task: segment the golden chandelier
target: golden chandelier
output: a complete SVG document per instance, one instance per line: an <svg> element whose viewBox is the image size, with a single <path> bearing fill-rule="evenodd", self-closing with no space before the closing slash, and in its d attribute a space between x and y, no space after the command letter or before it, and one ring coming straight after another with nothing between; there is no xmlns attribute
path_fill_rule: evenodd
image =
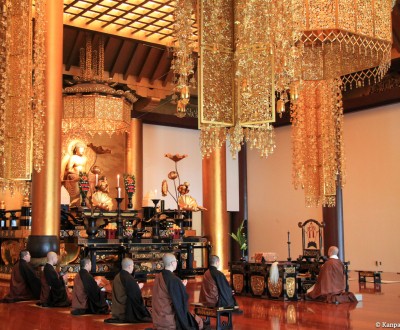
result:
<svg viewBox="0 0 400 330"><path fill-rule="evenodd" d="M81 73L79 77L74 77L76 84L63 90L64 98L63 96L64 107L63 111L62 128L63 134L68 136L69 139L76 138L92 137L96 134L101 134L106 133L110 136L115 133L123 133L128 131L130 123L132 104L137 101L137 97L129 91L117 90L104 77L104 42L102 36L98 37L97 44L93 45L91 33L87 33L85 48L82 48L80 54L80 65Z"/></svg>
<svg viewBox="0 0 400 330"><path fill-rule="evenodd" d="M195 38L192 31L192 19L194 4L193 0L178 0L175 2L173 36L174 37L173 50L173 55L174 57L171 64L171 68L174 73L174 78L175 92L172 96L172 98L177 104L176 116L180 118L184 117L186 114L186 107L190 99L190 89L196 86L194 75L194 60L193 56L194 52L194 46Z"/></svg>
<svg viewBox="0 0 400 330"><path fill-rule="evenodd" d="M391 14L392 0L361 1L357 0L209 0L199 2L199 44L200 52L199 75L199 127L201 131L201 155L210 155L213 150L222 146L225 140L229 138L231 151L234 156L244 141L260 150L262 157L272 153L275 146L272 123L275 119L275 108L279 115L285 110L285 103L291 101L291 117L293 125L293 185L306 189L306 206L321 204L332 206L334 202L336 175L344 176L341 89L356 87L382 79L390 64L391 36ZM323 158L316 158L316 154L325 154Z"/></svg>

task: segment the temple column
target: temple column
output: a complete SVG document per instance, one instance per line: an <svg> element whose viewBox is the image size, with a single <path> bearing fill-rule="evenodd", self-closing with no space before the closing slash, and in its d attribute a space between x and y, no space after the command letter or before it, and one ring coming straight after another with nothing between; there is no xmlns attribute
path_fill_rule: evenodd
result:
<svg viewBox="0 0 400 330"><path fill-rule="evenodd" d="M132 174L135 176L136 188L135 194L133 195L132 202L134 210L141 210L142 206L143 194L143 125L141 119L131 119L130 132L128 137L127 146L127 166L126 166L128 174Z"/></svg>
<svg viewBox="0 0 400 330"><path fill-rule="evenodd" d="M338 257L343 261L345 261L344 238L343 211L343 203L341 183L341 178L338 176L336 183L336 202L334 207L323 207L323 220L325 225L323 238L324 244L324 254L326 255L330 246L337 246L339 249L339 253Z"/></svg>
<svg viewBox="0 0 400 330"><path fill-rule="evenodd" d="M204 158L202 163L203 185L203 202L204 206L208 210L203 212L203 235L208 238L212 245L212 254L219 255L222 268L227 270L230 253L230 239L228 235L230 231L227 209L226 178L226 152L225 145L221 148L213 152L209 158Z"/></svg>
<svg viewBox="0 0 400 330"><path fill-rule="evenodd" d="M45 99L44 101L45 109L43 146L44 150L44 165L39 173L34 171L32 179L32 232L28 239L28 243L27 247L34 258L40 258L46 256L47 252L52 251L59 252L60 210L60 197L61 145L61 124L63 104L62 99L62 60L63 38L63 0L48 0L46 4L45 16L47 27L45 45L46 60L45 61Z"/></svg>

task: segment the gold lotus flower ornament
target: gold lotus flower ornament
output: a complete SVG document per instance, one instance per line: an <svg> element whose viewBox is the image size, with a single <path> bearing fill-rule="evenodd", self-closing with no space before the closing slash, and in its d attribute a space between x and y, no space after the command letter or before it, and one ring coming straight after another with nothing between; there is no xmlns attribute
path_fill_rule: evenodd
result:
<svg viewBox="0 0 400 330"><path fill-rule="evenodd" d="M195 199L189 195L188 196L190 183L185 181L186 182L181 183L179 173L177 167L177 162L189 156L188 155L182 154L173 154L168 153L164 156L170 159L175 162L175 170L168 172L168 179L173 180L174 188L174 194L170 191L167 180L163 180L161 187L162 196L166 196L169 194L175 201L177 205L177 210L192 211L196 211L207 210L203 207L198 205Z"/></svg>
<svg viewBox="0 0 400 330"><path fill-rule="evenodd" d="M166 157L174 161L175 163L189 156L185 154L177 154L173 155L169 153L168 153L164 155L166 156L164 157Z"/></svg>

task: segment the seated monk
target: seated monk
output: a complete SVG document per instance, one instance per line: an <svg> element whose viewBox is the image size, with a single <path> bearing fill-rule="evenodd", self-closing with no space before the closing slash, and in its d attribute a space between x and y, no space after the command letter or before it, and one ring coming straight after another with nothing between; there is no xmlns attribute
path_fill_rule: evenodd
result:
<svg viewBox="0 0 400 330"><path fill-rule="evenodd" d="M106 294L99 287L96 281L89 272L92 266L90 259L85 258L80 261L80 270L74 279L74 287L72 295L72 309L71 314L75 315L92 314L108 314L109 310L106 300Z"/></svg>
<svg viewBox="0 0 400 330"><path fill-rule="evenodd" d="M187 283L187 280L181 281L173 272L177 266L177 261L174 255L167 252L163 257L164 269L162 272L156 275L153 288L152 302L153 314L152 312L153 322L153 328L156 329L171 330L180 329L185 330L202 329L202 322L200 318L198 322L189 311L188 300L188 295L185 287Z"/></svg>
<svg viewBox="0 0 400 330"><path fill-rule="evenodd" d="M44 267L43 272L41 278L41 285L42 285L39 305L46 307L67 307L71 305L71 303L67 293L66 283L68 278L67 274L62 275L57 273L54 267L58 261L58 255L54 252L48 252L47 257L47 262Z"/></svg>
<svg viewBox="0 0 400 330"><path fill-rule="evenodd" d="M30 252L27 250L21 250L20 253L20 259L14 264L11 275L10 288L9 294L4 298L3 302L14 302L28 300L38 300L40 296L41 285L40 280L36 275L35 271L29 263L31 258Z"/></svg>
<svg viewBox="0 0 400 330"><path fill-rule="evenodd" d="M141 292L141 288L143 287L143 283L138 284L132 275L134 264L132 259L128 258L123 258L121 265L122 269L114 278L112 286L112 304L111 306L112 318L103 321L107 323L142 323L151 322L151 316L144 304Z"/></svg>
<svg viewBox="0 0 400 330"><path fill-rule="evenodd" d="M343 263L340 260L337 255L339 251L336 246L331 246L328 250L328 255L329 259L322 266L319 273L316 284L307 290L306 298L330 303L337 303L357 301L357 300L353 293L349 292L345 292L345 288L346 284L345 279L345 271Z"/></svg>
<svg viewBox="0 0 400 330"><path fill-rule="evenodd" d="M212 255L210 258L210 265L209 269L205 272L201 288L200 293L199 301L204 304L209 306L228 307L236 306L237 304L235 298L233 297L232 290L225 276L222 272L217 269L220 264L220 260L218 256Z"/></svg>

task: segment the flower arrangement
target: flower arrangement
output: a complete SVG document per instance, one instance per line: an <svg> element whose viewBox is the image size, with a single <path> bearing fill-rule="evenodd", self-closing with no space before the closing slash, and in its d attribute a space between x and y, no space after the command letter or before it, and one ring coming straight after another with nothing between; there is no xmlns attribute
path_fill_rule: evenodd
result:
<svg viewBox="0 0 400 330"><path fill-rule="evenodd" d="M86 172L79 172L79 179L78 184L81 196L82 196L82 201L81 205L84 206L86 206L86 197L90 189L89 178Z"/></svg>
<svg viewBox="0 0 400 330"><path fill-rule="evenodd" d="M189 191L189 182L181 182L177 166L177 163L188 156L186 155L177 154L173 155L168 153L164 156L170 159L175 162L175 170L168 172L168 178L173 182L174 188L174 194L170 191L167 180L163 180L161 187L162 196L167 196L168 194L173 198L177 205L178 210L188 211L192 211L207 210L203 207L198 205L196 201L192 196L188 195Z"/></svg>
<svg viewBox="0 0 400 330"><path fill-rule="evenodd" d="M243 231L244 227L244 221L245 221L244 219L238 228L236 233L237 234L233 233L228 234L239 244L240 250L244 251L245 250L247 249L247 240L246 235Z"/></svg>
<svg viewBox="0 0 400 330"><path fill-rule="evenodd" d="M124 184L126 192L129 198L132 198L136 190L136 188L135 184L136 184L135 180L135 176L132 174L124 174L123 176L124 180Z"/></svg>

